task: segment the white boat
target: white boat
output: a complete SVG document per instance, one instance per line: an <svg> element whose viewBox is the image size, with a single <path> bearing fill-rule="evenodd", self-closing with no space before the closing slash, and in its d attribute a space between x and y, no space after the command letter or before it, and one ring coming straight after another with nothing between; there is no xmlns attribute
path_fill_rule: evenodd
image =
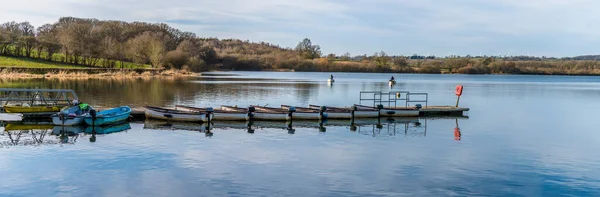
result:
<svg viewBox="0 0 600 197"><path fill-rule="evenodd" d="M251 113L246 112L237 110L239 111L231 110L233 111L221 110L212 110L213 118L212 120L223 121L245 121L250 119ZM186 106L180 105L176 105L176 108L179 109L187 111L207 113L208 108L201 108Z"/></svg>
<svg viewBox="0 0 600 197"><path fill-rule="evenodd" d="M352 109L350 108L327 107L328 120L329 119L352 119ZM367 108L356 108L358 109L354 111L354 118L374 118L379 117L379 112L377 109ZM321 107L322 106L314 105L309 105L310 108L316 109L320 109Z"/></svg>
<svg viewBox="0 0 600 197"><path fill-rule="evenodd" d="M395 85L396 83L396 81L394 80L389 80L388 84L391 86Z"/></svg>
<svg viewBox="0 0 600 197"><path fill-rule="evenodd" d="M51 116L53 124L56 125L62 125L66 126L77 125L83 124L85 119L89 112L89 111L93 109L89 106L82 110L80 106L69 106L71 107L67 107L63 108L60 112Z"/></svg>
<svg viewBox="0 0 600 197"><path fill-rule="evenodd" d="M207 113L199 112L194 112L178 110L163 108L149 106L145 106L145 114L147 118L162 120L176 121L189 122L204 122L208 121L209 115L211 120L215 116Z"/></svg>
<svg viewBox="0 0 600 197"><path fill-rule="evenodd" d="M281 105L282 110L283 109L288 110L291 108L295 108L295 112L292 114L294 119L311 120L321 120L328 119L328 112L326 111L321 112L321 110L320 109L316 109L300 107L295 107L287 105Z"/></svg>
<svg viewBox="0 0 600 197"><path fill-rule="evenodd" d="M275 108L271 108L258 106L250 106L252 107L257 111L253 112L254 116L251 118L254 120L264 120L283 121L290 120L290 112L287 110ZM294 120L296 115L297 114L293 114Z"/></svg>
<svg viewBox="0 0 600 197"><path fill-rule="evenodd" d="M384 107L383 109L379 110L379 115L383 117L415 117L419 116L419 110L413 107ZM377 108L373 107L366 106L360 105L354 105L359 109L368 109L377 110Z"/></svg>
<svg viewBox="0 0 600 197"><path fill-rule="evenodd" d="M330 78L329 80L328 78L328 83L332 83L336 81L335 80Z"/></svg>

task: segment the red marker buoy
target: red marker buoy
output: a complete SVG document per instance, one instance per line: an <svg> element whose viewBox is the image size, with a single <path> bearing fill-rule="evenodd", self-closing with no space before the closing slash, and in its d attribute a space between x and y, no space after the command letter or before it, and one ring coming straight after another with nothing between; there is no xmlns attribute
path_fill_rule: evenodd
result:
<svg viewBox="0 0 600 197"><path fill-rule="evenodd" d="M463 87L462 85L458 85L457 84L455 93L457 97L456 107L458 107L460 98L463 92Z"/></svg>

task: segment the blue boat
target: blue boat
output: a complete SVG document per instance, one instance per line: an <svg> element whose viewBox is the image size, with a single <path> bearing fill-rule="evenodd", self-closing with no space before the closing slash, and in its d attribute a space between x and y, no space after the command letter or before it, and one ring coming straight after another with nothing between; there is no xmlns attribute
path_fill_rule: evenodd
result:
<svg viewBox="0 0 600 197"><path fill-rule="evenodd" d="M129 117L132 109L127 106L122 106L116 108L105 110L98 112L96 116L96 120L94 121L91 114L86 114L85 119L86 124L91 125L106 125L120 123L126 121Z"/></svg>
<svg viewBox="0 0 600 197"><path fill-rule="evenodd" d="M97 134L107 134L119 132L131 129L131 127L129 123L125 122L123 123L114 125L102 126L89 126L85 129L85 133L91 134L94 132Z"/></svg>

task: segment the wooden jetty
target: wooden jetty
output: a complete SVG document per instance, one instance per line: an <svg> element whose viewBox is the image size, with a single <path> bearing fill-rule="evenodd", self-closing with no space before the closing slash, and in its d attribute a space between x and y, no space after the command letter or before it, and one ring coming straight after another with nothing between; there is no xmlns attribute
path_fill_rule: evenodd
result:
<svg viewBox="0 0 600 197"><path fill-rule="evenodd" d="M176 106L192 113L202 113L207 115L207 121L215 120L240 121L252 120L275 121L308 120L316 120L321 121L329 119L342 119L351 120L363 118L404 117L454 116L459 117L464 116L471 109L463 107L458 107L458 102L462 93L462 86L458 85L456 94L458 97L456 106L429 106L428 93L417 93L404 91L386 92L378 92L372 91L364 92L360 92L359 103L352 106L342 107L338 107L314 105L310 105L306 107L283 105L279 108L252 105L244 108L223 105L220 109L192 107L188 106ZM0 101L9 102L26 102L32 99L37 99L49 105L65 104L69 105L73 103L69 100L78 96L71 90L5 89L0 89ZM25 120L36 119L47 119L57 112L41 112L37 113L14 113L10 114L4 113L0 113L0 121L6 122L11 121L16 121L20 117ZM144 120L148 118L147 109L142 107L131 107L132 110L130 115L132 120ZM108 108L93 107L101 111Z"/></svg>

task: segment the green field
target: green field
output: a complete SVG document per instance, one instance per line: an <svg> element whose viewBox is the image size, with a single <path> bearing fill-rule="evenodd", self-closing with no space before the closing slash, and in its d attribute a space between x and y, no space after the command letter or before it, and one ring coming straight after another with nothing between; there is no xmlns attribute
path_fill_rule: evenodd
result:
<svg viewBox="0 0 600 197"><path fill-rule="evenodd" d="M75 65L71 65L58 62L41 60L37 59L28 58L20 57L14 57L0 56L0 67L17 67L40 68L72 68L70 69L77 68L101 68L99 67L87 67ZM137 65L129 62L125 62L124 65L125 68L149 68L149 65Z"/></svg>
<svg viewBox="0 0 600 197"><path fill-rule="evenodd" d="M45 61L27 58L17 57L12 57L0 56L0 67L19 67L40 68L86 68L81 66L76 66L55 62Z"/></svg>

